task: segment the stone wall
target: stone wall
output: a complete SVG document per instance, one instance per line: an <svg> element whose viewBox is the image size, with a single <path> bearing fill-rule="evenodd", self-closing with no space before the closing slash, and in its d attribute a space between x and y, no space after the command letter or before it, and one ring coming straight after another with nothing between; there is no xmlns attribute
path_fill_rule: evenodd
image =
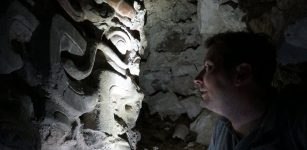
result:
<svg viewBox="0 0 307 150"><path fill-rule="evenodd" d="M145 93L145 102L148 107L143 113L148 115L155 122L161 122L160 127L153 125L143 125L138 128L145 128L151 130L150 135L146 132L142 135L141 146L150 149L155 146L161 149L183 149L184 147L193 149L198 148L202 149L205 148L197 143L205 145L209 144L212 125L213 120L215 120L215 115L201 108L200 105L201 98L197 95L198 91L194 88L193 79L202 68L203 59L205 52L201 49L201 45L200 41L201 37L198 26L197 15L198 2L196 0L178 1L173 0L169 1L163 0L164 1L153 0L145 2L145 6L147 10L147 21L144 28L148 43L148 46L143 57L143 62L141 63L140 84ZM155 139L157 143L151 143L149 139ZM179 143L175 145L164 143L171 143L175 142ZM145 120L150 118L140 118ZM143 122L141 119L139 122Z"/></svg>

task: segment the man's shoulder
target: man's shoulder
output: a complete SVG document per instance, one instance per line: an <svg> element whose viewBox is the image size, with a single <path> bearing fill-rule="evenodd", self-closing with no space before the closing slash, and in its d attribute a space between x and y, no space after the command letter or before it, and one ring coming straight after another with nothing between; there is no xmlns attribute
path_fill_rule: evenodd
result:
<svg viewBox="0 0 307 150"><path fill-rule="evenodd" d="M237 140L232 138L234 138L234 136L232 136L232 130L230 121L224 117L220 116L222 117L219 117L215 124L212 136L210 145L209 146L209 150L227 149L232 149L233 145L236 145L232 142L234 142Z"/></svg>
<svg viewBox="0 0 307 150"><path fill-rule="evenodd" d="M226 118L222 116L220 116L217 120L217 122L215 124L215 128L222 128L220 127L225 128L229 128L231 124L231 122Z"/></svg>
<svg viewBox="0 0 307 150"><path fill-rule="evenodd" d="M232 133L232 129L231 122L229 120L222 116L220 116L216 122L214 126L213 135L214 138L218 138L219 137L227 135L225 134L230 134Z"/></svg>

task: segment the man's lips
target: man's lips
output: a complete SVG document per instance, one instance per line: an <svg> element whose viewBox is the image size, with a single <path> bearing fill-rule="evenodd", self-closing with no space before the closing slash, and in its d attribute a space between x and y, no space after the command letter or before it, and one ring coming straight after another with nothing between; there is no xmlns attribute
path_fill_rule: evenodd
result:
<svg viewBox="0 0 307 150"><path fill-rule="evenodd" d="M208 91L204 89L200 89L200 92L202 95L207 93Z"/></svg>

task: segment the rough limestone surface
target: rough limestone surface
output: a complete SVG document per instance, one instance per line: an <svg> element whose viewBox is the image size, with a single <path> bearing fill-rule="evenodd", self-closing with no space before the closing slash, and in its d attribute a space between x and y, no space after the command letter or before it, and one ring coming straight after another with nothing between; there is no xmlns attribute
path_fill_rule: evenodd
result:
<svg viewBox="0 0 307 150"><path fill-rule="evenodd" d="M183 107L184 107L189 118L192 119L196 117L197 117L197 115L201 112L202 108L201 109L200 103L198 97L194 96L191 96L187 98L180 101L181 105L183 105Z"/></svg>
<svg viewBox="0 0 307 150"><path fill-rule="evenodd" d="M244 22L242 22L243 16L245 15L242 10L238 7L238 2L232 1L233 0L228 1L222 0L199 0L198 3L198 23L199 29L201 34L210 35L217 33L228 31L241 31L246 29L246 26Z"/></svg>
<svg viewBox="0 0 307 150"><path fill-rule="evenodd" d="M162 118L168 115L169 117L170 115L171 119L176 120L181 114L185 112L185 108L180 103L178 100L177 96L173 93L170 92L166 93L164 93L160 92L150 98L147 102L151 111L151 114L158 113L159 113Z"/></svg>
<svg viewBox="0 0 307 150"><path fill-rule="evenodd" d="M281 45L281 46L279 50L278 57L279 61L284 65L289 64L294 64L301 63L307 61L307 27L306 29L307 23L307 18L302 18L304 19L299 20L293 24L289 25L285 32L284 33L285 39ZM288 50L291 49L291 51Z"/></svg>
<svg viewBox="0 0 307 150"><path fill-rule="evenodd" d="M144 61L141 64L140 81L140 85L145 94L145 102L149 109L150 115L154 116L157 114L163 119L170 119L173 125L168 130L175 130L176 125L182 120L182 116L186 116L190 121L185 122L185 126L189 126L190 124L197 116L201 112L200 103L201 99L198 95L198 93L193 84L193 79L202 68L204 53L205 53L201 47L200 38L201 38L199 30L197 27L197 6L198 2L195 0L181 1L169 0L171 1L162 0L164 1L153 0L151 1L145 1L145 6L147 10L147 22L144 29L147 37L148 45L144 55L142 57ZM151 145L150 142L145 140L152 136L145 133L142 136L141 143L148 143L143 147L157 147L163 149L168 149L163 144ZM175 133L181 133L177 136L173 137L181 138L188 137L191 132L189 129L183 128L177 128ZM188 145L183 140L180 145L174 145L173 149L179 149ZM163 139L164 135L161 131L161 133L156 133L158 137ZM161 122L162 127L164 123ZM139 122L143 122L141 119Z"/></svg>
<svg viewBox="0 0 307 150"><path fill-rule="evenodd" d="M207 111L203 111L195 120L194 122L190 124L190 130L197 133L197 135L196 142L203 143L201 144L207 145L210 143L210 139L211 137L212 131L214 124L217 119L218 118L216 114L212 113L209 114L209 116Z"/></svg>
<svg viewBox="0 0 307 150"><path fill-rule="evenodd" d="M307 22L307 18L303 18L303 19L297 21L293 24L289 26L288 27L285 33L285 36L286 42L298 47L305 49L307 49L307 42L304 41L307 41L307 28L306 30Z"/></svg>
<svg viewBox="0 0 307 150"><path fill-rule="evenodd" d="M140 84L147 96L148 97L146 101L149 105L149 108L154 109L150 112L156 112L163 116L170 115L175 112L180 113L186 112L185 109L181 110L181 109L174 111L157 110L158 106L164 102L162 100L175 99L173 100L179 101L196 93L193 83L194 77L201 68L202 63L202 59L204 52L201 50L199 41L200 35L196 25L197 13L197 1L151 1L149 2L145 2L145 6L147 10L147 23L145 26L145 32L148 38L148 46L143 57L146 61L141 66ZM173 108L177 105L173 105L170 103L164 103L164 108ZM172 93L171 95L167 94L160 94L163 93Z"/></svg>

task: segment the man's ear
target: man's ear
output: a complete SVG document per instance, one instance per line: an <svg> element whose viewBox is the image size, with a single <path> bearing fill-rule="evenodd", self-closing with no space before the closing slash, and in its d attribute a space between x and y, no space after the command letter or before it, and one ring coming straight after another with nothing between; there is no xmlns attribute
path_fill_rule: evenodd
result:
<svg viewBox="0 0 307 150"><path fill-rule="evenodd" d="M242 64L237 65L235 69L235 75L234 82L235 86L240 86L248 83L251 82L252 76L252 68L250 64L244 63L240 63Z"/></svg>

